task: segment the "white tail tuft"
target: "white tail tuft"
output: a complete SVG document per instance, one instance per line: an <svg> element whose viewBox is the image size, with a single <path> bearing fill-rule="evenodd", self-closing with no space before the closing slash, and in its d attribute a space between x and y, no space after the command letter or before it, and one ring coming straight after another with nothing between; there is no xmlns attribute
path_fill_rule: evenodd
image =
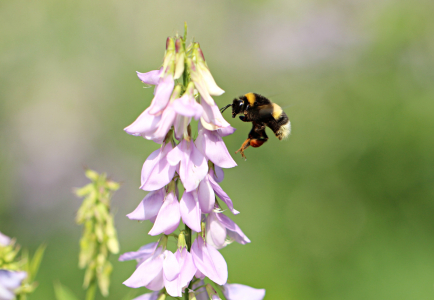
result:
<svg viewBox="0 0 434 300"><path fill-rule="evenodd" d="M282 125L276 135L280 141L281 140L286 139L289 135L291 131L291 125L289 120L288 119L288 123L284 125Z"/></svg>

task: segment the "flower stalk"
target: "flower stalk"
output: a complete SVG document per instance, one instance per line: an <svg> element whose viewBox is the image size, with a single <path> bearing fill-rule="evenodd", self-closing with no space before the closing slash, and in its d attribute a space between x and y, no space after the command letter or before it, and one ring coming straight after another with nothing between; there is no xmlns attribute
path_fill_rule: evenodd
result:
<svg viewBox="0 0 434 300"><path fill-rule="evenodd" d="M107 180L106 175L97 173L91 170L86 170L86 175L92 182L75 191L76 195L84 198L83 202L77 213L76 220L77 224L83 224L84 228L83 235L80 241L79 268L86 269L84 278L83 287L86 291L86 300L91 300L95 299L97 286L104 297L108 296L110 283L110 275L112 271L112 266L108 259L110 254L117 254L119 251L119 245L116 231L114 225L113 216L110 212L110 202L113 192L119 188L119 184L113 181Z"/></svg>
<svg viewBox="0 0 434 300"><path fill-rule="evenodd" d="M143 165L141 176L141 189L149 192L134 211L126 216L133 220L148 220L154 223L148 235L155 236L161 235L159 241L142 246L139 250L122 254L118 260L137 260L137 266L134 272L123 284L133 288L145 287L153 291L135 299L149 299L156 300L167 295L177 299L216 299L220 299L219 293L209 284L202 282L206 277L217 285L223 294L228 278L228 268L225 260L218 250L236 241L241 244L251 243L249 239L233 221L224 214L225 209L220 205L226 205L229 212L235 215L239 213L234 207L232 201L219 185L224 177L223 168L231 168L236 166L222 139L235 131L223 117L212 96L217 96L225 93L214 80L199 44L195 42L186 47L187 29L186 23L184 37L176 36L167 38L165 55L160 69L144 73L137 73L143 83L155 85L155 92L151 105L130 125L124 129L129 134L142 137L160 144L160 148L151 153ZM174 253L166 248L167 239L176 237L179 245ZM249 299L258 300L263 298L265 291L258 289L259 293L253 293ZM192 133L190 123L198 121L198 133ZM173 233L182 222L184 226L179 235ZM183 185L183 193L179 193L178 182ZM237 300L237 297L225 297L229 300ZM197 284L203 288L194 289ZM197 233L193 239L193 232Z"/></svg>

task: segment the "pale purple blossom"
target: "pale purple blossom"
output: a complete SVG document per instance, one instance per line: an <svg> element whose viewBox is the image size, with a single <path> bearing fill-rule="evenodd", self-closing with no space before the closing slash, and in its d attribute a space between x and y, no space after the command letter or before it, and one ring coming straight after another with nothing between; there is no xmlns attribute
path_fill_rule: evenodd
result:
<svg viewBox="0 0 434 300"><path fill-rule="evenodd" d="M201 117L201 125L205 128L209 130L215 130L227 127L231 126L230 125L224 118L221 113L218 106L214 103L208 103L207 101L203 101L204 99L202 93L201 95L201 104L204 111Z"/></svg>
<svg viewBox="0 0 434 300"><path fill-rule="evenodd" d="M142 295L133 299L134 300L157 300L159 296L160 293L157 290L156 292L148 293Z"/></svg>
<svg viewBox="0 0 434 300"><path fill-rule="evenodd" d="M231 168L236 166L222 138L236 131L224 118L212 97L225 93L216 83L210 72L198 43L194 43L186 51L183 40L179 36L167 39L166 50L162 67L158 70L136 74L142 82L155 86L152 104L124 131L135 136L140 136L163 145L158 149L151 153L144 163L141 174L141 189L149 191L134 211L127 215L131 220L149 220L154 224L148 234L153 236L164 234L158 243L153 243L143 246L139 250L121 255L120 260L136 259L138 263L135 271L123 284L135 288L143 286L155 292L139 296L134 300L157 300L164 291L173 297L181 297L183 292L195 293L197 300L220 299L219 294L209 285L196 291L185 289L193 278L203 279L207 277L219 285L224 286L224 292L228 300L258 300L263 298L265 291L234 284L226 284L228 276L227 264L218 250L235 241L243 245L251 241L229 217L225 216L216 201L217 196L234 215L239 213L233 206L232 201L219 184L224 178L223 168ZM177 229L181 220L192 230L199 233L189 252L182 237L186 233L179 234L178 249L175 253L166 250L167 236ZM196 140L192 139L190 123L193 118L198 121L198 134ZM176 85L175 81L181 77L185 71L191 82L183 82L184 86ZM179 197L177 185L181 181L184 189L183 196ZM206 222L206 228L202 228L202 222ZM189 70L184 70L185 64Z"/></svg>
<svg viewBox="0 0 434 300"><path fill-rule="evenodd" d="M211 168L208 173L205 177L200 183L198 187L197 194L198 192L199 205L202 213L210 213L214 209L215 203L215 196L217 195L228 207L230 211L234 214L239 214L238 210L234 209L232 201L229 197L219 185L214 178L216 177L214 172Z"/></svg>
<svg viewBox="0 0 434 300"><path fill-rule="evenodd" d="M181 115L188 117L194 117L196 121L197 120L202 116L203 110L202 106L198 103L197 102L194 96L194 86L193 82L190 82L187 86L186 90L182 97L174 101L173 105L176 112Z"/></svg>
<svg viewBox="0 0 434 300"><path fill-rule="evenodd" d="M206 222L206 240L208 245L213 245L216 249L220 249L231 243L235 241L241 244L251 243L246 235L241 230L238 225L220 211L213 210L207 217Z"/></svg>
<svg viewBox="0 0 434 300"><path fill-rule="evenodd" d="M194 242L191 249L191 253L193 257L194 263L198 270L207 277L211 280L220 285L224 285L227 281L228 275L227 265L223 257L219 252L219 251L210 245L207 245L204 241L201 236L198 236Z"/></svg>
<svg viewBox="0 0 434 300"><path fill-rule="evenodd" d="M189 283L192 279L195 274L197 269L193 261L192 255L188 252L186 248L178 249L175 254L175 256L179 265L180 269L179 275L175 277L171 280L165 278L165 283L166 291L172 296L177 297L175 296L181 297L183 289L188 286Z"/></svg>
<svg viewBox="0 0 434 300"><path fill-rule="evenodd" d="M11 238L7 236L0 232L0 246L8 246L11 242Z"/></svg>
<svg viewBox="0 0 434 300"><path fill-rule="evenodd" d="M201 211L199 203L197 191L186 192L185 190L180 201L180 209L181 217L184 223L190 228L194 231L199 232L201 231Z"/></svg>
<svg viewBox="0 0 434 300"><path fill-rule="evenodd" d="M143 286L154 291L158 291L164 287L166 287L166 291L173 297L182 296L182 289L187 286L195 274L196 270L191 254L184 248L180 250L179 248L174 255L171 251L165 250L161 247L157 247L150 256L147 251L142 257L140 253L129 252L121 256L120 260L137 259L141 259L141 261L132 275L123 283L127 286L134 288L142 287ZM156 295L152 294L149 297ZM147 299L144 294L144 299Z"/></svg>
<svg viewBox="0 0 434 300"><path fill-rule="evenodd" d="M225 284L223 287L223 292L227 300L261 300L264 298L265 294L265 289L256 289L245 285L239 284Z"/></svg>
<svg viewBox="0 0 434 300"><path fill-rule="evenodd" d="M149 192L139 204L134 211L127 215L128 218L132 220L139 220L143 221L146 220L150 220L153 224L163 203L165 196L165 189L161 187L161 189Z"/></svg>
<svg viewBox="0 0 434 300"><path fill-rule="evenodd" d="M136 72L138 77L143 83L151 85L158 85L161 77L160 76L162 69L161 67L159 70L153 70L146 73L141 73L137 71Z"/></svg>
<svg viewBox="0 0 434 300"><path fill-rule="evenodd" d="M145 162L142 168L141 177L141 189L148 191L152 191L160 189L169 183L172 179L174 175L176 170L176 166L170 165L167 159L167 155L173 148L171 143L161 145L163 146L151 153Z"/></svg>
<svg viewBox="0 0 434 300"><path fill-rule="evenodd" d="M14 290L20 287L22 281L27 277L27 273L23 271L17 271L3 270L4 269L0 270L0 300L11 300L15 299L15 295Z"/></svg>
<svg viewBox="0 0 434 300"><path fill-rule="evenodd" d="M166 195L163 203L156 217L154 225L149 232L149 236L150 235L154 236L163 233L167 235L175 231L179 224L181 215L180 210L178 199L173 191Z"/></svg>
<svg viewBox="0 0 434 300"><path fill-rule="evenodd" d="M189 192L195 190L198 186L200 182L204 179L208 172L208 165L204 155L197 149L193 141L182 140L167 156L167 159L170 165L175 166L179 164L179 175L182 182L186 191Z"/></svg>
<svg viewBox="0 0 434 300"><path fill-rule="evenodd" d="M193 284L192 288L195 290L194 292L196 299L197 300L209 300L208 294L205 287L204 288L204 283L203 279ZM201 278L197 276L195 276L198 278ZM199 287L201 288L198 288Z"/></svg>
<svg viewBox="0 0 434 300"><path fill-rule="evenodd" d="M209 174L208 174L206 178L207 178L215 193L228 207L230 211L234 214L240 214L238 213L240 212L235 209L234 210L233 202L216 181L214 178L215 176L213 171L211 170Z"/></svg>
<svg viewBox="0 0 434 300"><path fill-rule="evenodd" d="M119 257L119 261L135 260L139 263L137 264L139 265L146 260L154 255L156 251L158 244L158 242L154 242L140 247L138 251L127 252L123 254Z"/></svg>
<svg viewBox="0 0 434 300"><path fill-rule="evenodd" d="M222 138L222 137L235 131L235 130L232 131L233 128L229 126L225 129L221 129L213 131L207 129L199 125L199 130L197 138L195 143L200 152L208 159L218 166L222 168L231 168L237 166L237 165L231 156Z"/></svg>

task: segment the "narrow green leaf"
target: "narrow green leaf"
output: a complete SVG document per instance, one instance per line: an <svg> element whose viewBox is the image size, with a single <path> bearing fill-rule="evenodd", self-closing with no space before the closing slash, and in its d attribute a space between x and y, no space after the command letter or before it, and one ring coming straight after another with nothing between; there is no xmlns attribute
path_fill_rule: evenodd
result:
<svg viewBox="0 0 434 300"><path fill-rule="evenodd" d="M56 299L57 300L78 300L78 299L69 289L65 287L59 282L55 282L54 284L54 288Z"/></svg>
<svg viewBox="0 0 434 300"><path fill-rule="evenodd" d="M32 258L29 267L29 272L32 279L33 280L36 276L41 262L43 258L46 247L46 244L41 244L37 249Z"/></svg>

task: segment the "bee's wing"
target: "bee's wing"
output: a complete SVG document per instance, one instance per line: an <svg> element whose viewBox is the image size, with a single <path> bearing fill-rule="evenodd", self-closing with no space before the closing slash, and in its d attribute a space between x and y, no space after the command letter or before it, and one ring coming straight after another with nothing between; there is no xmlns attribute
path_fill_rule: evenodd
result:
<svg viewBox="0 0 434 300"><path fill-rule="evenodd" d="M264 105L259 107L259 117L260 119L265 121L272 117L273 110L273 106L271 105Z"/></svg>

